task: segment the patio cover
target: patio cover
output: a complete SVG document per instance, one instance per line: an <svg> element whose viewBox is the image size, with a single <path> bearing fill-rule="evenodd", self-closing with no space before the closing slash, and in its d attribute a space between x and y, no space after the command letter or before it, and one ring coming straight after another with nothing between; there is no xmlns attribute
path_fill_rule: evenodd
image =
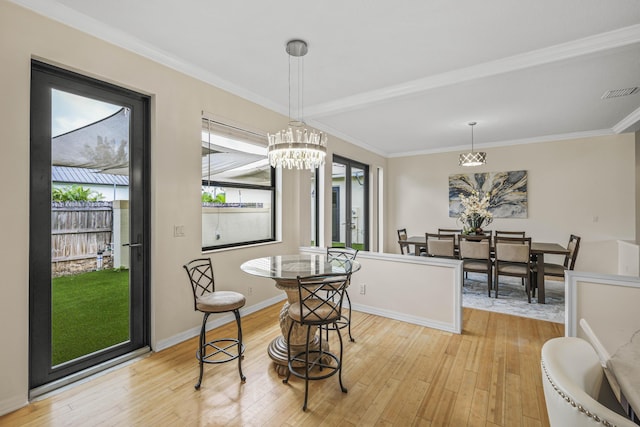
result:
<svg viewBox="0 0 640 427"><path fill-rule="evenodd" d="M101 172L123 175L128 175L129 155L129 108L123 107L114 114L96 122L52 138L52 165L96 169Z"/></svg>
<svg viewBox="0 0 640 427"><path fill-rule="evenodd" d="M52 165L93 169L102 173L129 175L129 108L123 107L115 113L105 118L90 124L52 138ZM264 158L264 155L252 154L206 141L202 141L202 179L221 180L228 178L258 175L264 175L264 168L242 168Z"/></svg>

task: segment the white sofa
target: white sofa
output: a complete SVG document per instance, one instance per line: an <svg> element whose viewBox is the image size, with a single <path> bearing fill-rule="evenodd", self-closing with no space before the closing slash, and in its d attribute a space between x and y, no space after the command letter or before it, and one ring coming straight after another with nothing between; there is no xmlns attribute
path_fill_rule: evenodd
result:
<svg viewBox="0 0 640 427"><path fill-rule="evenodd" d="M595 350L588 342L580 338L572 337L563 337L549 340L543 345L542 352L541 368L545 399L551 427L611 426L626 427L639 427L623 415L622 408L615 400L604 375L603 367Z"/></svg>

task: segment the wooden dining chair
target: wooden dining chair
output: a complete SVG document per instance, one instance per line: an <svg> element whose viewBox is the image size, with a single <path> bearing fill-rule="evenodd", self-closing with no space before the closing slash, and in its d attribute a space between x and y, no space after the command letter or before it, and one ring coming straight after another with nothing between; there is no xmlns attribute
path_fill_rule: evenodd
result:
<svg viewBox="0 0 640 427"><path fill-rule="evenodd" d="M445 234L454 234L458 233L458 234L462 233L462 229L452 229L442 228L438 228L438 233Z"/></svg>
<svg viewBox="0 0 640 427"><path fill-rule="evenodd" d="M455 237L454 242L456 246L457 247L459 243L459 237L462 233L462 229L442 228L438 228L438 234L445 234L443 235L453 234Z"/></svg>
<svg viewBox="0 0 640 427"><path fill-rule="evenodd" d="M495 266L494 283L495 297L498 298L499 292L499 276L506 276L519 277L523 279L525 284L525 290L529 304L531 301L531 278L532 274L531 263L531 238L515 237L498 237L495 237Z"/></svg>
<svg viewBox="0 0 640 427"><path fill-rule="evenodd" d="M408 239L407 228L397 229L398 240L400 246L401 254L406 255L404 254L411 255L415 255L415 253L411 252L411 245L407 243L403 243L400 241L405 241ZM420 248L419 250L419 254L424 254L425 250L424 248Z"/></svg>
<svg viewBox="0 0 640 427"><path fill-rule="evenodd" d="M456 258L455 249L455 234L425 233L426 247L426 256L431 257L435 257Z"/></svg>
<svg viewBox="0 0 640 427"><path fill-rule="evenodd" d="M523 231L510 231L496 230L494 233L495 237L520 237L522 238L526 237L526 233Z"/></svg>
<svg viewBox="0 0 640 427"><path fill-rule="evenodd" d="M458 234L458 235L462 233L462 229L454 229L442 228L438 228L438 234Z"/></svg>
<svg viewBox="0 0 640 427"><path fill-rule="evenodd" d="M523 238L527 236L526 235L524 231L512 231L496 230L494 233L494 237L519 237ZM523 286L525 285L524 278L523 278L521 282Z"/></svg>
<svg viewBox="0 0 640 427"><path fill-rule="evenodd" d="M485 273L487 277L488 296L491 297L493 262L491 256L491 236L485 235L469 236L471 235L460 235L459 250L460 259L463 260L463 270L465 274L468 272Z"/></svg>
<svg viewBox="0 0 640 427"><path fill-rule="evenodd" d="M410 252L410 245L406 243L402 243L401 241L406 241L408 238L407 232L406 228L402 228L397 230L398 239L401 252L402 255L405 255L405 251L408 255L412 254Z"/></svg>
<svg viewBox="0 0 640 427"><path fill-rule="evenodd" d="M545 276L559 277L564 278L566 270L574 270L575 264L580 245L581 237L571 234L569 240L567 247L568 253L565 257L563 264L551 263L544 262L544 272ZM533 286L532 291L533 296L535 296L535 292L537 281L537 269L534 263L534 267L532 273Z"/></svg>

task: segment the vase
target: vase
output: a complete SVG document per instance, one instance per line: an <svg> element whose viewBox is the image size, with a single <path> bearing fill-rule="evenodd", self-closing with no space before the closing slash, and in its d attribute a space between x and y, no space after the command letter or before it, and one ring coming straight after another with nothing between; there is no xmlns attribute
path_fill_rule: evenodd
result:
<svg viewBox="0 0 640 427"><path fill-rule="evenodd" d="M465 234L475 234L477 230L482 230L482 227L486 219L485 217L478 215L473 215L468 218L466 230L468 232Z"/></svg>

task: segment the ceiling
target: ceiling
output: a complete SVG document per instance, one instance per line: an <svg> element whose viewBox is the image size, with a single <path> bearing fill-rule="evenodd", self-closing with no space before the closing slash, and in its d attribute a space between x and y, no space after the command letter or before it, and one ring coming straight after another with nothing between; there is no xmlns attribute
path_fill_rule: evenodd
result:
<svg viewBox="0 0 640 427"><path fill-rule="evenodd" d="M340 138L388 157L470 149L471 133L467 123L475 120L474 139L476 148L619 133L640 130L640 91L629 96L600 99L606 91L640 86L640 0L543 0L531 1L495 0L386 0L332 0L222 1L200 0L165 1L149 0L12 0L32 10L140 54L281 113L288 115L288 56L284 49L288 40L298 38L308 42L309 52L304 58L304 118L307 123Z"/></svg>

